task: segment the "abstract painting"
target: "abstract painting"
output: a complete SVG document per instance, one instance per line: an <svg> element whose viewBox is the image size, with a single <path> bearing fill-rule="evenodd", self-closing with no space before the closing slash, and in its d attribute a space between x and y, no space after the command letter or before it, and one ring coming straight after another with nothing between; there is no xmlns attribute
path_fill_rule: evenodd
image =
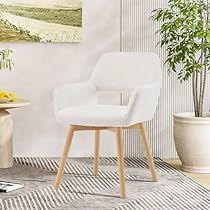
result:
<svg viewBox="0 0 210 210"><path fill-rule="evenodd" d="M22 41L35 42L81 42L82 24L82 0L0 0L0 42L18 42Z"/></svg>

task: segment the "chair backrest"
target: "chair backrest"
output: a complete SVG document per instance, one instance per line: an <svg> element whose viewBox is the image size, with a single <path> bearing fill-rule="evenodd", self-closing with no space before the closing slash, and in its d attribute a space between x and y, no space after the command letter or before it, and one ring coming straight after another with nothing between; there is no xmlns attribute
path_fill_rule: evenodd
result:
<svg viewBox="0 0 210 210"><path fill-rule="evenodd" d="M154 53L146 52L137 53L133 52L114 52L112 53L108 53L102 56L97 63L93 72L91 78L98 90L127 90L135 88L136 86L140 86L146 84L156 82L161 82L161 69L160 60L158 56Z"/></svg>

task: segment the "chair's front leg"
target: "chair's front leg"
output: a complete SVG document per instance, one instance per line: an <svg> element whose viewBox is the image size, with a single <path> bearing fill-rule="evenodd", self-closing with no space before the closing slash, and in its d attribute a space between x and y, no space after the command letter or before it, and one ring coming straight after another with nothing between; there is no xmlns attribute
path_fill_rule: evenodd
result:
<svg viewBox="0 0 210 210"><path fill-rule="evenodd" d="M122 137L121 128L116 128L115 134L116 136L117 153L118 167L119 178L120 184L120 197L123 198L126 196L125 189L125 180L124 165L123 152L123 148Z"/></svg>
<svg viewBox="0 0 210 210"><path fill-rule="evenodd" d="M100 130L95 130L95 140L94 145L95 143L94 148L94 170L93 172L94 176L97 176L98 174L99 158L99 153L100 137Z"/></svg>
<svg viewBox="0 0 210 210"><path fill-rule="evenodd" d="M154 181L158 181L158 178L154 163L154 162L151 150L148 139L145 127L143 123L140 123L139 125L141 136L142 134L142 138L146 154L146 156L148 163L151 173L153 180Z"/></svg>
<svg viewBox="0 0 210 210"><path fill-rule="evenodd" d="M61 158L60 166L59 167L56 178L54 184L54 188L57 189L59 187L62 177L64 171L65 165L68 155L69 150L71 145L74 132L74 130L75 130L73 125L70 125L67 135L65 144L62 157Z"/></svg>

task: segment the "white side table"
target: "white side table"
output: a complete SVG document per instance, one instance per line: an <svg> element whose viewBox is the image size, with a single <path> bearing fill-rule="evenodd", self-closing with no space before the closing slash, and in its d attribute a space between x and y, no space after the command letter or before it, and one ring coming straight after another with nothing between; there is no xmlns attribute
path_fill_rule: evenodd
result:
<svg viewBox="0 0 210 210"><path fill-rule="evenodd" d="M0 168L8 168L13 166L13 121L11 116L7 109L17 108L25 106L30 105L30 101L22 99L18 99L14 102L2 103L0 103Z"/></svg>

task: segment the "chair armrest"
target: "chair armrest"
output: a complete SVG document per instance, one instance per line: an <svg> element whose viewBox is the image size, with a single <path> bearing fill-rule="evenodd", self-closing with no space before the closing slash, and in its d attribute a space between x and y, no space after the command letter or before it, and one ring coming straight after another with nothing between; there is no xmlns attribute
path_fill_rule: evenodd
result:
<svg viewBox="0 0 210 210"><path fill-rule="evenodd" d="M91 82L87 82L75 83L63 85L54 89L54 104L55 112L56 112L64 108L74 106L90 104L95 104L96 102L96 89L95 85Z"/></svg>
<svg viewBox="0 0 210 210"><path fill-rule="evenodd" d="M159 83L151 83L153 84L148 84L135 88L132 93L128 104L127 107L127 113L129 124L131 125L146 121L151 120L155 112L157 104L158 104L158 99L160 94L161 84Z"/></svg>

